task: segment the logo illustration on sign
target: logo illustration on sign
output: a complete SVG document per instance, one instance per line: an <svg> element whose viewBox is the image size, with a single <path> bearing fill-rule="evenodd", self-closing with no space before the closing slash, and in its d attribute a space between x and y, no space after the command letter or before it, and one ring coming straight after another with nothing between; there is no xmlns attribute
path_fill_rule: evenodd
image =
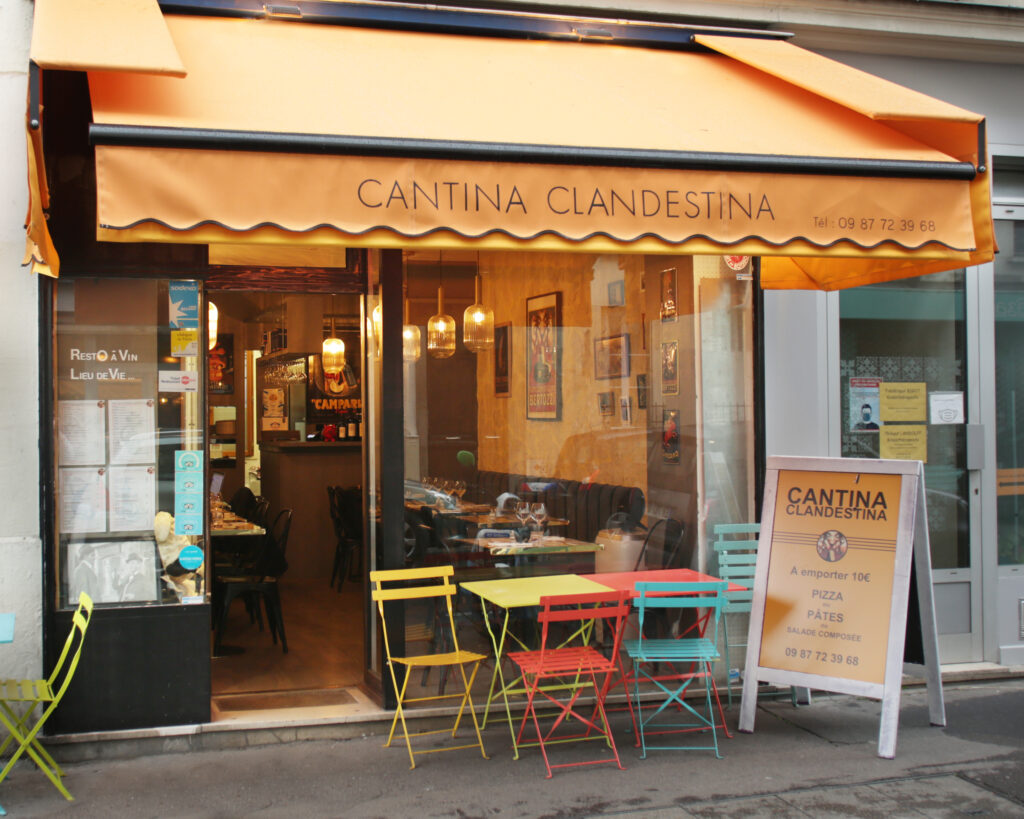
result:
<svg viewBox="0 0 1024 819"><path fill-rule="evenodd" d="M817 540L816 546L819 557L828 562L836 562L842 559L846 555L848 548L848 542L845 536L839 531L833 529L825 532L820 535Z"/></svg>

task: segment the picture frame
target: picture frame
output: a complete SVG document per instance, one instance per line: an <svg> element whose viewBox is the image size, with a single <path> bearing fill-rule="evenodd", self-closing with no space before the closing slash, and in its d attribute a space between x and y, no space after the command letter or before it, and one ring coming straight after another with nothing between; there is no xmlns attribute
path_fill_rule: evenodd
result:
<svg viewBox="0 0 1024 819"><path fill-rule="evenodd" d="M526 411L526 420L560 421L562 412L561 367L562 346L561 342L562 296L560 290L528 298L526 302L526 380L527 384Z"/></svg>
<svg viewBox="0 0 1024 819"><path fill-rule="evenodd" d="M614 393L610 391L598 393L598 402L599 414L602 416L610 416L614 414L614 407L615 403L614 398Z"/></svg>
<svg viewBox="0 0 1024 819"><path fill-rule="evenodd" d="M612 281L607 284L607 300L608 306L625 306L625 282L621 278L620 280Z"/></svg>
<svg viewBox="0 0 1024 819"><path fill-rule="evenodd" d="M678 315L677 293L678 277L676 268L669 268L660 272L660 320L665 321L673 321Z"/></svg>
<svg viewBox="0 0 1024 819"><path fill-rule="evenodd" d="M662 395L678 395L679 391L678 356L678 342L674 340L662 343L661 347Z"/></svg>
<svg viewBox="0 0 1024 819"><path fill-rule="evenodd" d="M511 321L494 325L494 374L495 396L500 397L507 397L510 392L510 383L512 328Z"/></svg>
<svg viewBox="0 0 1024 819"><path fill-rule="evenodd" d="M677 465L680 461L679 443L680 439L679 426L679 410L673 409L664 409L662 423L662 450L663 462Z"/></svg>
<svg viewBox="0 0 1024 819"><path fill-rule="evenodd" d="M632 397L624 396L619 400L620 412L620 420L624 423L632 423Z"/></svg>
<svg viewBox="0 0 1024 819"><path fill-rule="evenodd" d="M233 334L227 333L218 334L215 346L208 353L207 363L208 369L208 392L212 394L232 394L234 390L234 353Z"/></svg>
<svg viewBox="0 0 1024 819"><path fill-rule="evenodd" d="M612 336L596 339L595 344L594 364L595 368L595 379L601 380L628 377L630 373L630 339L629 334L620 334Z"/></svg>
<svg viewBox="0 0 1024 819"><path fill-rule="evenodd" d="M648 405L648 377L647 373L639 373L636 375L637 405L638 409L646 410Z"/></svg>

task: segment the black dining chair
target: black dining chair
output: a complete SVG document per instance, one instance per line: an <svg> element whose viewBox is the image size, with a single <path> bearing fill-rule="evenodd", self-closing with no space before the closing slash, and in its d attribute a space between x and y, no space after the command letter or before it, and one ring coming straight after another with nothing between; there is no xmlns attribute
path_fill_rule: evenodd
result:
<svg viewBox="0 0 1024 819"><path fill-rule="evenodd" d="M217 626L214 645L214 655L221 654L223 636L231 604L237 597L245 600L251 618L256 617L262 629L261 604L265 608L272 639L276 645L279 635L284 654L288 652L279 588L279 582L288 567L286 555L293 510L285 509L280 512L264 538L262 547L250 570L243 574L222 576L215 580L218 589Z"/></svg>
<svg viewBox="0 0 1024 819"><path fill-rule="evenodd" d="M354 557L358 551L362 543L361 532L354 528L346 509L345 489L339 486L327 486L329 510L336 541L330 584L332 587L337 581L337 592L341 592L346 578L350 573Z"/></svg>

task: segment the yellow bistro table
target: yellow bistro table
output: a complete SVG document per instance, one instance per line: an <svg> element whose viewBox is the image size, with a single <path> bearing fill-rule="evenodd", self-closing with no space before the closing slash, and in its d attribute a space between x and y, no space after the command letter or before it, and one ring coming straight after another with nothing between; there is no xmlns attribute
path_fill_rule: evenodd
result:
<svg viewBox="0 0 1024 819"><path fill-rule="evenodd" d="M464 582L459 587L481 598L484 621L494 648L494 667L481 728L485 727L492 702L497 696L495 689L497 684L504 703L506 715L512 739L514 758L518 759L518 747L508 699L509 693L525 693L525 690L512 690L515 681L506 684L502 669L506 640L510 635L523 649L528 648L508 631L509 616L512 609L539 606L541 598L547 596L602 592L608 591L609 587L576 574L559 574ZM492 627L487 608L488 603L505 611L498 632Z"/></svg>

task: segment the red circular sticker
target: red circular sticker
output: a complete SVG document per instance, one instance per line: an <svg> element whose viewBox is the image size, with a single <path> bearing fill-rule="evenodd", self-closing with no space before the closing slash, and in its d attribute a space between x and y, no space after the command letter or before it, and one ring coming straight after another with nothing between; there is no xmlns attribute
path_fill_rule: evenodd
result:
<svg viewBox="0 0 1024 819"><path fill-rule="evenodd" d="M727 255L723 257L728 267L733 270L738 271L743 270L748 264L750 258L749 256Z"/></svg>

